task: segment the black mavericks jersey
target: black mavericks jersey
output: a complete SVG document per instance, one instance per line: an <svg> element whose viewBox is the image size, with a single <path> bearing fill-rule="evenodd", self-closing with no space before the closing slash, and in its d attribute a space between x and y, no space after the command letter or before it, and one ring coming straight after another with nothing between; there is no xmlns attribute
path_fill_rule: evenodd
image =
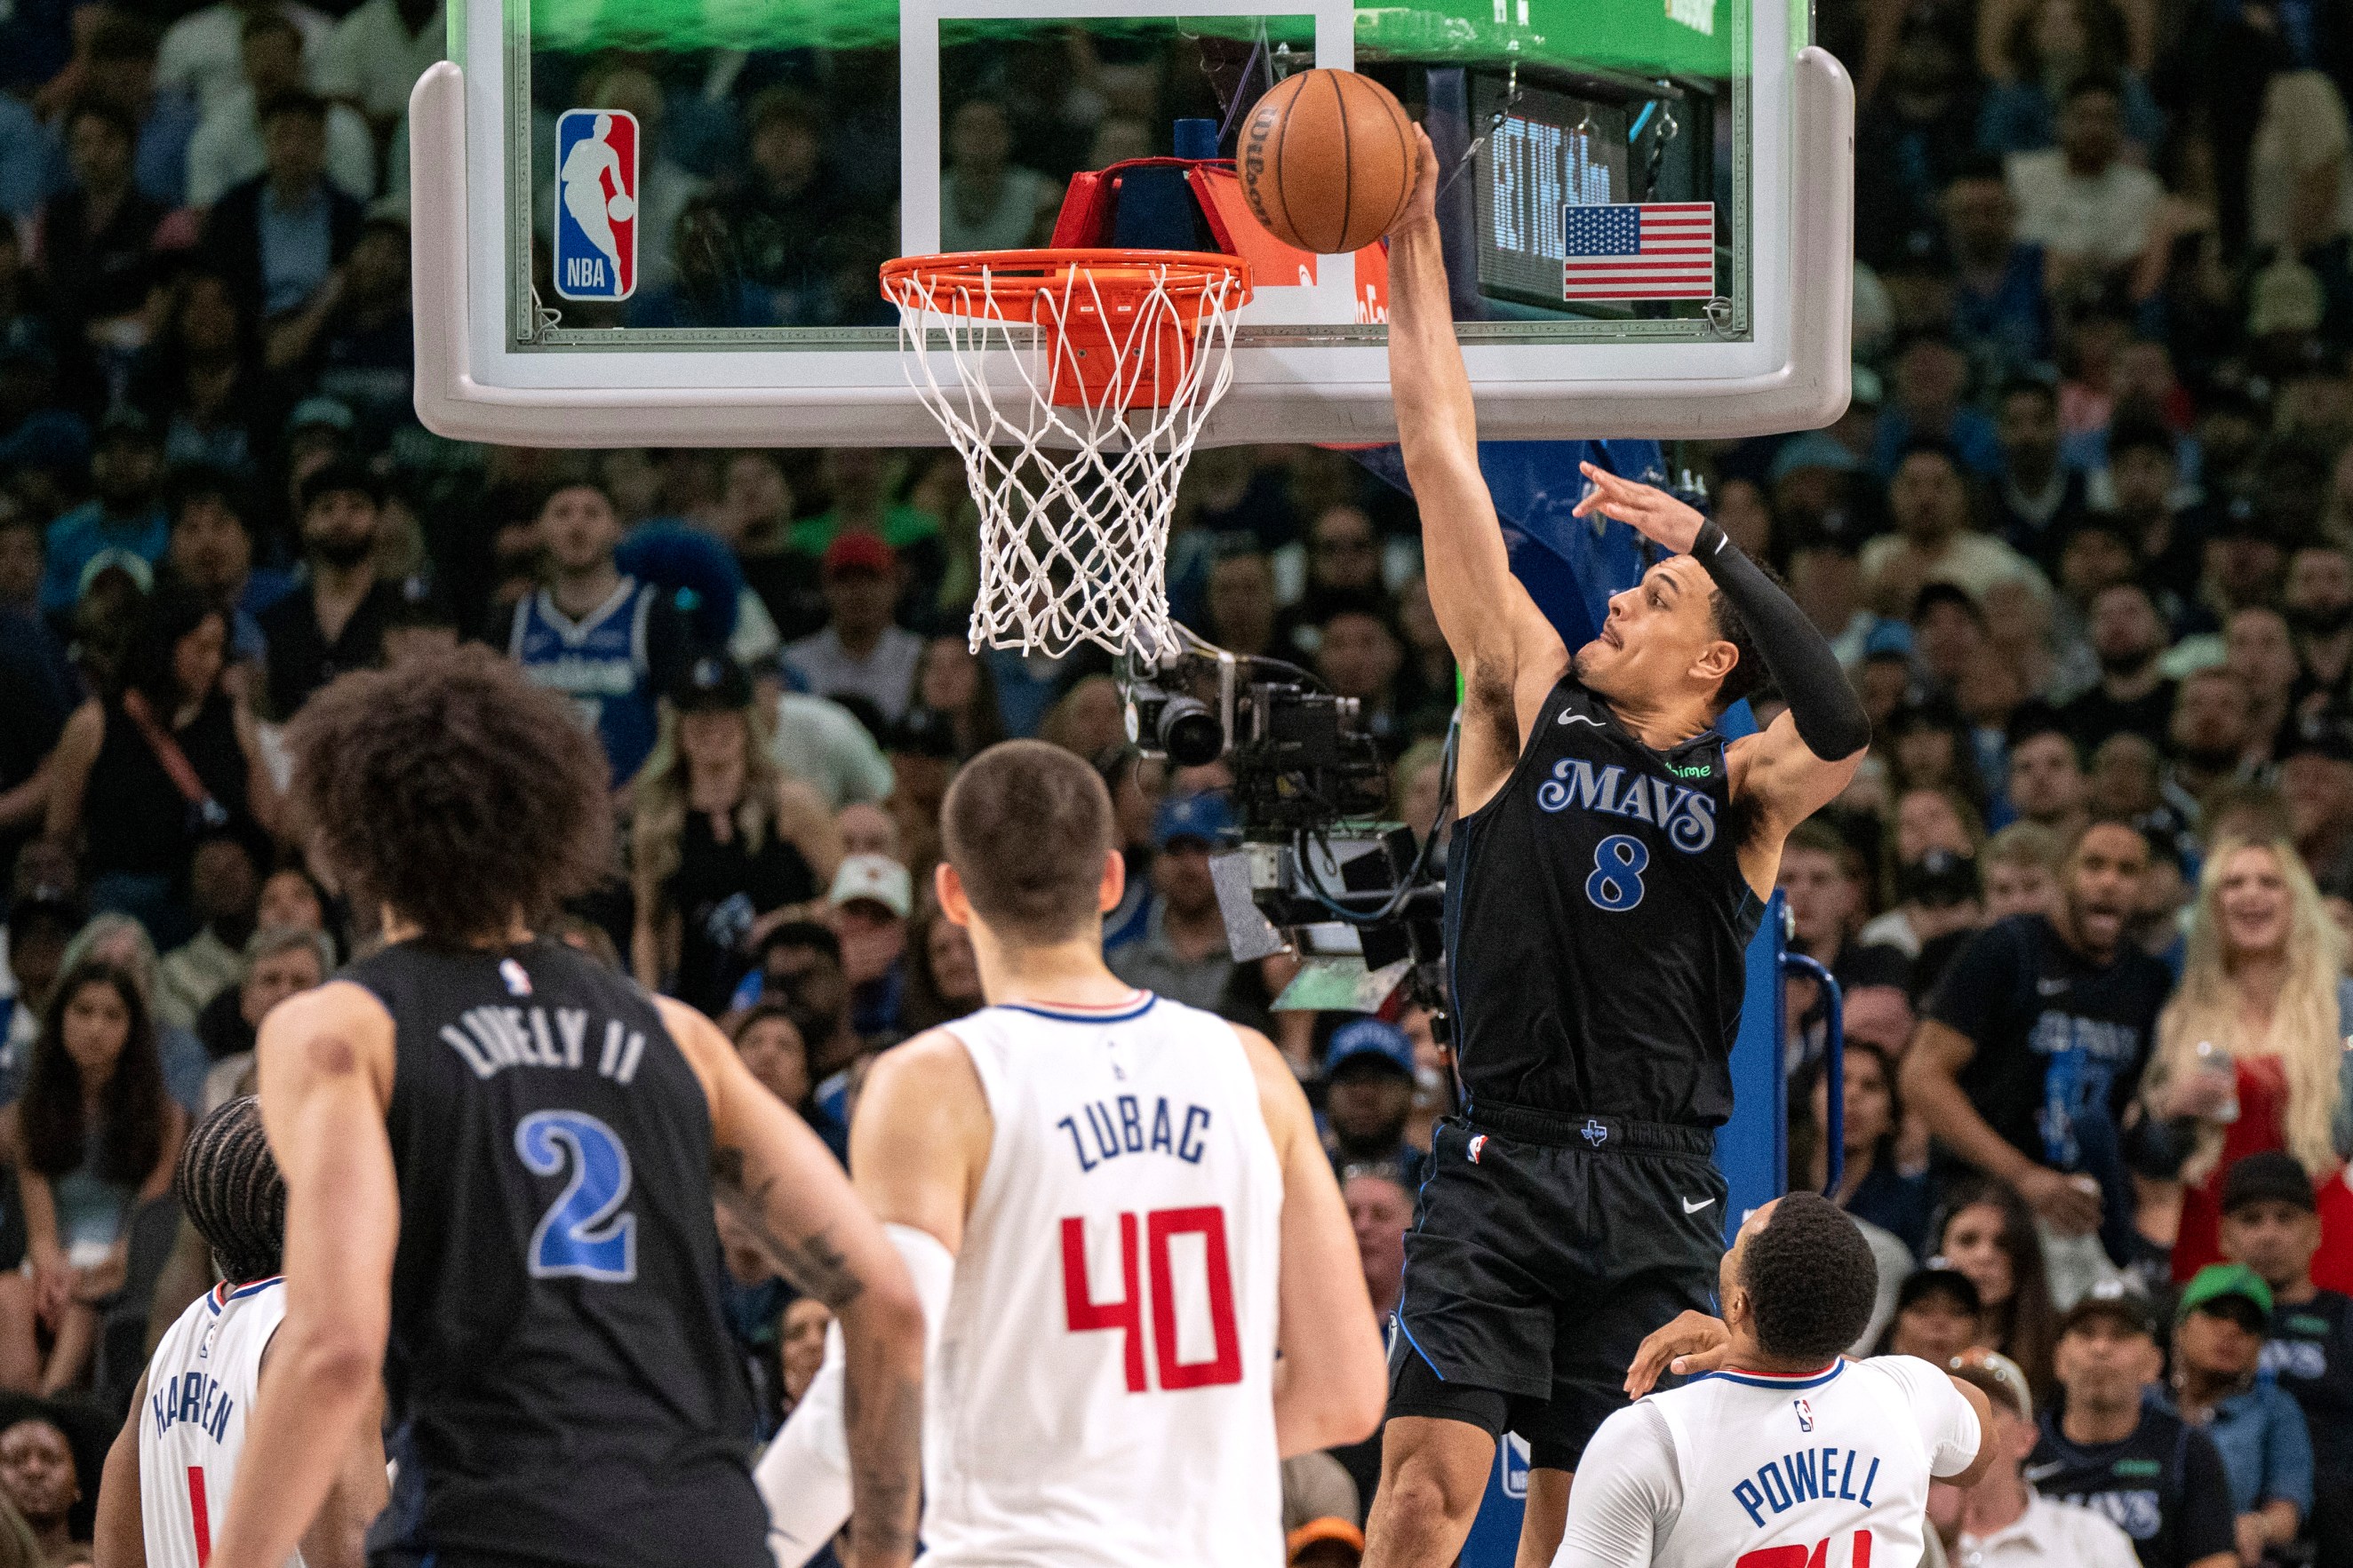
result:
<svg viewBox="0 0 2353 1568"><path fill-rule="evenodd" d="M399 1467L392 1502L370 1532L370 1549L385 1554L637 1568L680 1563L767 1568L766 1515L747 1472L754 1415L722 1313L711 1175L712 1131L706 1093L649 999L632 984L561 943L542 940L507 949L458 950L403 942L343 972L382 1001L396 1023L396 1070L387 1121L402 1205L386 1372L388 1451Z"/></svg>
<svg viewBox="0 0 2353 1568"><path fill-rule="evenodd" d="M1459 824L1450 848L1447 891L1448 951L1466 1114L1475 1124L1482 1106L1518 1107L1564 1116L1603 1115L1641 1122L1714 1126L1727 1121L1734 1102L1728 1065L1745 994L1745 951L1764 910L1740 870L1723 738L1712 729L1664 753L1652 752L1622 729L1605 702L1567 674L1548 695L1509 780L1495 797Z"/></svg>

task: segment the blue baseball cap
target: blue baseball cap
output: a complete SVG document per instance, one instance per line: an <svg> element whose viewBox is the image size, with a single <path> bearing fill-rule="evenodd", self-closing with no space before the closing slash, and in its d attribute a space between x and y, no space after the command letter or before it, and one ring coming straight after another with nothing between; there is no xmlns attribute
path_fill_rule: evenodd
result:
<svg viewBox="0 0 2353 1568"><path fill-rule="evenodd" d="M1798 469L1816 468L1841 473L1862 472L1864 461L1838 439L1820 430L1803 434L1785 443L1776 454L1769 467L1769 479L1775 484Z"/></svg>
<svg viewBox="0 0 2353 1568"><path fill-rule="evenodd" d="M1411 1079L1418 1071L1412 1042L1400 1027L1377 1018L1366 1016L1355 1019L1335 1030L1327 1043L1324 1066L1326 1077L1334 1076L1347 1063L1370 1058L1386 1064Z"/></svg>
<svg viewBox="0 0 2353 1568"><path fill-rule="evenodd" d="M1214 848L1238 827L1229 805L1222 793L1208 792L1165 800L1155 813L1151 839L1155 849L1165 848L1178 839L1195 838Z"/></svg>
<svg viewBox="0 0 2353 1568"><path fill-rule="evenodd" d="M1904 622L1883 619L1872 627L1866 637L1864 655L1866 658L1887 657L1909 658L1914 650L1914 637L1911 626Z"/></svg>

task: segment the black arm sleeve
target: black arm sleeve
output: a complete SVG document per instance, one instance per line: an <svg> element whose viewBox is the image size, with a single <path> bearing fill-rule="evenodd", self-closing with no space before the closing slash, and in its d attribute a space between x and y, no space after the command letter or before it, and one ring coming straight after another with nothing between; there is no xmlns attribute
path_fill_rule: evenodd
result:
<svg viewBox="0 0 2353 1568"><path fill-rule="evenodd" d="M1704 522L1693 549L1694 555L1740 616L1788 708L1798 733L1810 751L1824 761L1840 761L1862 750L1870 741L1869 720L1829 644L1791 599L1712 521Z"/></svg>

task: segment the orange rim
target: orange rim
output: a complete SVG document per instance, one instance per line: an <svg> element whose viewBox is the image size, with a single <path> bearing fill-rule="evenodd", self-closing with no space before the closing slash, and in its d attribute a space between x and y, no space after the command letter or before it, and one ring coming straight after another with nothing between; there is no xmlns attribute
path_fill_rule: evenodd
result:
<svg viewBox="0 0 2353 1568"><path fill-rule="evenodd" d="M1250 269L1243 258L1219 253L1110 248L1045 248L1038 249L952 253L903 258L886 262L880 270L884 295L898 300L897 284L918 283L930 289L973 290L1009 300L1034 299L1081 279L1107 299L1141 296L1161 288L1181 295L1209 294L1228 286L1239 288L1229 303L1236 308L1251 299Z"/></svg>

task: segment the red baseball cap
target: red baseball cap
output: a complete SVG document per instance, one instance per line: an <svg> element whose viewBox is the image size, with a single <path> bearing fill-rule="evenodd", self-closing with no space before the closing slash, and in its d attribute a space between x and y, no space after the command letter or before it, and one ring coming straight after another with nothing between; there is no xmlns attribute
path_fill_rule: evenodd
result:
<svg viewBox="0 0 2353 1568"><path fill-rule="evenodd" d="M889 544L874 534L861 531L846 531L838 535L827 548L822 558L822 569L828 574L847 571L860 570L887 574L895 571L897 561L895 552Z"/></svg>

